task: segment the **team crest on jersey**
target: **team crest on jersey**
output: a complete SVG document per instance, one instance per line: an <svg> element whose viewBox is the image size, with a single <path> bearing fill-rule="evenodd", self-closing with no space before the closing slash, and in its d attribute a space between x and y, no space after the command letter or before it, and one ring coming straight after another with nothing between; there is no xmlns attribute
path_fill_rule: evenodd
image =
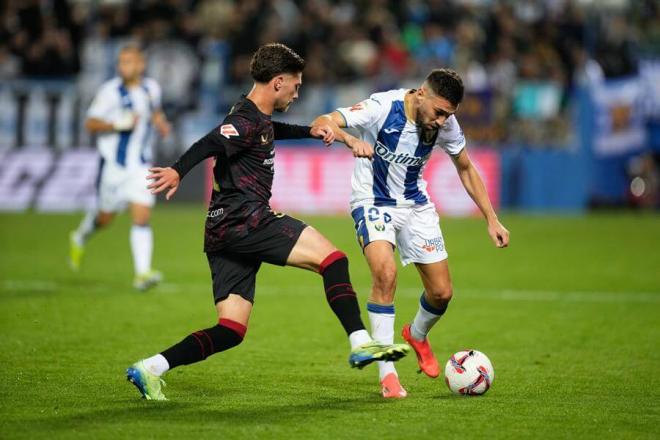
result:
<svg viewBox="0 0 660 440"><path fill-rule="evenodd" d="M235 127L231 124L225 124L220 127L220 133L225 137L228 139L233 136L239 136L239 134Z"/></svg>

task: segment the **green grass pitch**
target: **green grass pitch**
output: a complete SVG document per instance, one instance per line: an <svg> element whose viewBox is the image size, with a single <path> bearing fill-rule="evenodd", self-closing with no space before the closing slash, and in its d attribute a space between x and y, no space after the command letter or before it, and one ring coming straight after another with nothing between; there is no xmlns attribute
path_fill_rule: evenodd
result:
<svg viewBox="0 0 660 440"><path fill-rule="evenodd" d="M164 284L144 295L133 291L126 215L90 242L81 273L72 275L65 264L69 232L80 221L80 215L1 214L0 222L0 438L458 438L660 438L660 219L657 215L601 214L582 217L502 216L512 233L511 247L500 251L490 244L483 222L477 219L443 219L456 297L430 337L441 364L458 349L475 348L488 354L497 373L492 389L482 398L451 396L443 381L419 375L413 354L396 366L409 397L399 401L384 401L380 396L375 365L358 372L347 367L348 341L324 300L320 277L297 269L263 266L258 279L255 308L244 345L195 365L172 370L166 377L168 402L145 402L125 379L124 371L133 361L166 348L193 331L215 323L207 262L201 250L204 209L200 206L158 208L152 221L155 235L155 266L166 274ZM371 279L355 242L351 221L347 218L304 218L350 255L352 279L364 310ZM397 296L397 335L416 309L421 288L415 269L410 266L400 271Z"/></svg>

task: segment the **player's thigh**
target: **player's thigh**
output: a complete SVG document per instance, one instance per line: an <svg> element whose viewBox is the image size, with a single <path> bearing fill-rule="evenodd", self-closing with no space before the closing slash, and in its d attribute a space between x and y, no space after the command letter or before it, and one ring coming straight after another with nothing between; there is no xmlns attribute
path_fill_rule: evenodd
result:
<svg viewBox="0 0 660 440"><path fill-rule="evenodd" d="M150 209L154 206L156 198L147 187L148 183L147 176L149 173L147 167L143 167L141 166L127 171L127 177L123 183L122 188L122 195L125 200L132 205L142 206L146 209Z"/></svg>
<svg viewBox="0 0 660 440"><path fill-rule="evenodd" d="M99 171L99 175L97 181L97 198L96 205L98 211L109 214L114 214L123 211L126 206L126 200L123 191L123 187L127 175L125 170L114 164L108 162L104 162Z"/></svg>
<svg viewBox="0 0 660 440"><path fill-rule="evenodd" d="M311 226L307 226L302 232L292 249L287 259L286 264L292 266L314 271L318 271L321 264L326 257L337 249L327 238Z"/></svg>
<svg viewBox="0 0 660 440"><path fill-rule="evenodd" d="M221 308L218 304L225 301L232 295L237 295L251 304L254 302L256 281L256 275L260 267L260 262L233 255L221 251L207 253L207 257L212 278L212 287L215 304L219 312ZM229 311L235 309L231 306L227 306ZM232 300L229 304L233 304L238 300Z"/></svg>
<svg viewBox="0 0 660 440"><path fill-rule="evenodd" d="M281 213L272 213L261 219L260 225L253 229L249 229L245 236L225 244L225 248L233 254L256 261L283 266L289 264L289 258L304 232L309 227L304 222Z"/></svg>
<svg viewBox="0 0 660 440"><path fill-rule="evenodd" d="M426 207L412 209L405 223L400 230L397 236L397 244L402 264L405 265L412 263L431 264L447 259L448 255L446 251L441 229L439 223L439 218L433 206L430 205Z"/></svg>

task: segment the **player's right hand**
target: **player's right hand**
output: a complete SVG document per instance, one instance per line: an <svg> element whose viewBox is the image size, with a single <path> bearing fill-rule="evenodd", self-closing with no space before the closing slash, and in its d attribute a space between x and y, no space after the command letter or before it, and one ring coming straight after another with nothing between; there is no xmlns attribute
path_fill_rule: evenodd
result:
<svg viewBox="0 0 660 440"><path fill-rule="evenodd" d="M351 139L347 139L347 146L352 150L354 157L359 158L367 158L371 159L374 154L374 150L373 146L369 143L363 140L353 137L349 138Z"/></svg>
<svg viewBox="0 0 660 440"><path fill-rule="evenodd" d="M180 177L177 171L170 167L163 168L159 167L153 167L149 169L150 174L146 178L152 181L147 187L151 192L153 194L157 194L169 189L165 196L167 201L171 198L177 190L180 182Z"/></svg>
<svg viewBox="0 0 660 440"><path fill-rule="evenodd" d="M130 131L134 128L137 123L138 117L134 112L130 111L124 111L113 123L113 130L121 132Z"/></svg>

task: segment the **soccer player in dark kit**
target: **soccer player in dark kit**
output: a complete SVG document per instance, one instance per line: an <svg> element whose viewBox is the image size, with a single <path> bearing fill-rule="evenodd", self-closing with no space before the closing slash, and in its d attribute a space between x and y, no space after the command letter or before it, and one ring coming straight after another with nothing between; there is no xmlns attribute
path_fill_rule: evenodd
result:
<svg viewBox="0 0 660 440"><path fill-rule="evenodd" d="M328 126L310 127L271 122L272 111L285 111L298 96L305 61L289 48L281 44L267 44L258 49L250 63L254 86L248 95L238 101L220 125L194 144L172 167L151 169L149 188L155 193L166 191L167 200L175 193L183 176L198 163L207 157L215 157L213 194L206 221L204 247L212 275L213 291L219 322L212 327L192 333L180 342L158 354L134 363L127 371L127 377L147 400L166 400L161 389L163 373L173 368L201 361L211 355L240 345L245 335L254 300L256 275L262 262L278 265L289 265L317 272L322 276L327 300L347 334L351 347L349 362L351 367L361 368L375 361L395 361L406 355L410 348L405 344L382 344L372 340L361 319L358 302L350 281L347 257L315 229L294 218L273 212L269 206L274 172L273 162L274 154L273 139L318 138L329 144L334 140L334 133ZM368 157L374 153L369 144L356 139L349 147L357 157Z"/></svg>

